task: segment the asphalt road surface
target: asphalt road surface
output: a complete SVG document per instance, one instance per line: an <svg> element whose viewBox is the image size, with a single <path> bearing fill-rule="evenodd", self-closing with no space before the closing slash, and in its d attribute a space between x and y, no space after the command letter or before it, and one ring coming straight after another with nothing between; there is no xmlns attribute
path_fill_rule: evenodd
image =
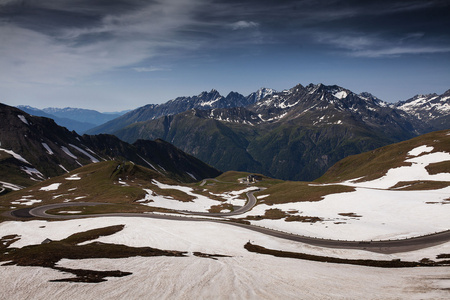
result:
<svg viewBox="0 0 450 300"><path fill-rule="evenodd" d="M203 213L189 214L193 216L155 214L153 213L116 213L102 214L80 215L53 215L45 213L51 209L75 206L85 206L108 205L107 203L80 202L76 203L60 203L40 206L33 208L15 210L11 212L12 216L23 218L37 217L49 219L72 219L113 216L124 217L140 217L181 221L192 221L213 222L236 226L271 236L284 239L308 244L322 247L346 249L357 249L388 254L402 252L412 251L437 245L444 243L450 240L450 230L433 234L412 238L397 240L369 241L350 241L323 239L297 235L257 226L240 223L233 220L221 219L206 219L205 216L224 217L243 213L251 209L256 203L256 199L253 195L255 191L247 193L249 201L242 207L232 213L214 214Z"/></svg>

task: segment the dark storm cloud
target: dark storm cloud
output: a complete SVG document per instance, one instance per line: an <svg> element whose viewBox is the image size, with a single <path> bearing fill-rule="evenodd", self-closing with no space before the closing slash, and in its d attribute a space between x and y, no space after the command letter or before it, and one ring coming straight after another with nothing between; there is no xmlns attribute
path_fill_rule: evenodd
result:
<svg viewBox="0 0 450 300"><path fill-rule="evenodd" d="M15 70L17 78L28 77L30 81L66 82L89 74L127 67L134 70L160 69L156 67L141 66L142 62L160 56L181 57L186 54L209 57L237 48L252 53L257 48L264 52L264 47L276 45L284 49L299 47L317 53L335 53L348 56L371 57L383 57L450 52L450 22L449 13L450 5L448 1L402 1L310 0L290 1L242 0L155 0L151 1L129 0L42 0L38 1L16 0L0 0L0 36L4 42L0 45L1 69Z"/></svg>
<svg viewBox="0 0 450 300"><path fill-rule="evenodd" d="M266 1L262 0L230 1L217 0L213 1L186 1L94 0L38 1L16 0L2 0L0 4L0 19L6 22L59 37L58 33L68 34L68 30L78 31L77 37L84 37L89 40L105 37L106 33L113 34L127 32L133 34L133 24L137 34L145 34L137 29L140 25L150 24L154 27L160 27L161 31L170 34L171 38L179 38L185 41L192 37L194 42L213 41L222 44L233 43L233 35L227 33L227 30L250 29L257 31L258 42L271 43L281 41L293 44L297 43L299 38L303 38L302 43L311 42L327 43L331 46L337 45L331 36L337 37L341 36L349 41L351 37L364 36L395 42L405 42L408 35L422 34L423 41L437 43L438 39L444 44L448 42L450 25L449 14L450 6L448 1L382 1L336 0ZM180 9L188 7L178 27L177 19L184 13ZM240 37L248 37L251 44L254 34ZM156 31L152 29L146 37L150 37ZM148 19L155 18L155 23ZM351 45L347 49L354 49Z"/></svg>

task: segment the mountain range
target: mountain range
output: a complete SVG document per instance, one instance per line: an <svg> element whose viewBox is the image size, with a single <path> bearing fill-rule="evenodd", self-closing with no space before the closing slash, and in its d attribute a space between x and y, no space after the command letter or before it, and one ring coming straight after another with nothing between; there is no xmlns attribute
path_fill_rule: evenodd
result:
<svg viewBox="0 0 450 300"><path fill-rule="evenodd" d="M48 107L50 108L39 109L29 106L20 105L16 107L32 115L45 117L53 119L58 125L63 126L71 130L75 130L77 133L82 134L91 129L120 116L127 112L127 111L109 113L103 113L93 110L67 107L65 108L56 108Z"/></svg>
<svg viewBox="0 0 450 300"><path fill-rule="evenodd" d="M335 85L311 84L307 86L298 85L290 89L279 92L271 89L262 89L246 97L234 92L223 98L216 90L205 92L193 97L180 97L162 104L150 105L139 108L89 131L89 133L111 133L125 141L132 143L138 139L153 139L160 138L173 144L188 153L223 171L232 170L255 172L282 179L295 180L312 180L319 177L336 162L345 157L411 138L418 135L432 131L450 128L450 120L447 112L450 105L450 90L440 96L435 94L415 97L406 101L393 104L387 103L368 93L357 94L347 89Z"/></svg>
<svg viewBox="0 0 450 300"><path fill-rule="evenodd" d="M107 160L130 161L148 168L171 179L183 182L191 182L200 180L204 178L218 176L220 172L162 140L139 140L131 144L122 141L112 135L103 134L99 135L80 135L56 124L52 119L41 117L32 116L16 108L0 104L0 175L2 187L11 190L18 189L55 176L61 175L85 165Z"/></svg>
<svg viewBox="0 0 450 300"><path fill-rule="evenodd" d="M225 97L221 95L218 91L214 89L209 92L201 92L198 96L186 97L180 97L161 104L151 104L138 108L127 113L122 116L105 123L97 127L87 131L88 134L103 133L112 133L128 125L133 123L156 119L161 117L178 114L193 109L207 110L210 109L224 108L245 107L259 101L263 98L276 92L272 89L262 88L257 91L252 93L246 97L236 92L231 92Z"/></svg>

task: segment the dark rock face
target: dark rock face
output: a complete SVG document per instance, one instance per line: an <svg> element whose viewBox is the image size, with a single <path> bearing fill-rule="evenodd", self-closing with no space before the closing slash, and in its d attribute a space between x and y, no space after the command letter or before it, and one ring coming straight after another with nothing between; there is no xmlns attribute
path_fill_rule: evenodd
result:
<svg viewBox="0 0 450 300"><path fill-rule="evenodd" d="M122 141L114 136L105 134L96 136L80 135L63 127L58 126L52 119L32 116L16 108L0 104L0 172L3 181L17 185L24 186L52 177L63 174L84 165L101 161L114 159L129 160L146 167L162 173L171 178L182 181L189 182L200 180L204 178L218 176L220 172L168 143L160 140L154 141L139 141L132 145Z"/></svg>

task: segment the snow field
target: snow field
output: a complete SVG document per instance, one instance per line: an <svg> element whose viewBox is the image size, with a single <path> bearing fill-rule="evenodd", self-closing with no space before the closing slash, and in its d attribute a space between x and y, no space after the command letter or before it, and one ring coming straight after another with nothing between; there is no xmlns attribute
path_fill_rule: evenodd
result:
<svg viewBox="0 0 450 300"><path fill-rule="evenodd" d="M325 249L274 238L229 225L206 222L173 221L141 218L117 218L105 217L52 222L40 221L18 222L4 222L0 224L0 235L20 234L22 238L11 246L15 247L41 243L46 237L55 240L62 239L74 233L112 225L125 224L124 230L113 235L97 239L102 242L123 244L136 247L147 246L168 250L188 251L189 257L172 258L168 257L134 257L123 259L110 259L62 260L57 264L64 267L103 270L123 270L134 274L120 278L108 278L107 282L96 284L70 283L52 283L47 281L65 277L69 275L42 268L7 266L0 266L0 286L3 296L9 299L16 298L48 299L50 293L54 299L82 299L98 297L105 299L143 299L151 295L155 299L298 299L421 299L425 298L444 299L449 295L439 288L450 288L447 278L449 268L385 269L314 262L250 253L242 247L249 240L267 248L353 258L357 257L389 259L394 256L351 250ZM194 251L212 254L232 255L216 260L191 256ZM433 255L450 250L450 243L435 247ZM403 254L410 258L418 255Z"/></svg>
<svg viewBox="0 0 450 300"><path fill-rule="evenodd" d="M424 145L415 148L408 152L408 156L413 156L406 159L412 165L390 169L385 176L371 181L359 182L355 179L340 183L339 184L355 187L356 191L345 193L332 194L325 196L323 200L315 202L301 202L271 205L260 204L244 215L234 216L238 218L249 216L264 215L266 210L277 208L286 212L296 210L300 212L292 215L319 217L324 221L313 223L287 222L283 219L277 220L265 219L257 221L251 221L252 224L292 233L303 235L323 238L349 240L370 240L393 239L410 237L448 230L450 226L450 205L446 205L450 200L450 187L436 190L412 191L387 189L402 181L416 181L421 180L450 181L450 173L442 173L430 175L426 169L429 164L450 160L450 153L444 152L429 153L435 148ZM345 216L338 214L355 214ZM257 197L260 199L266 195Z"/></svg>
<svg viewBox="0 0 450 300"><path fill-rule="evenodd" d="M430 164L446 161L450 161L450 153L444 152L435 152L411 158L405 160L405 162L412 163L412 166L406 166L390 169L385 176L371 181L359 182L354 182L355 180L346 181L340 184L351 186L384 189L390 188L401 181L417 181L421 180L440 181L450 181L450 173L442 173L431 175L428 172L425 168ZM410 151L411 155L427 151L427 149L419 147Z"/></svg>
<svg viewBox="0 0 450 300"><path fill-rule="evenodd" d="M410 252L391 254L382 254L361 250L326 248L291 241L273 237L231 225L206 221L178 221L138 217L98 217L59 221L37 221L19 222L11 221L0 223L0 236L18 234L21 238L10 246L19 248L29 245L39 244L47 238L54 240L61 240L75 233L108 226L124 224L125 228L121 231L109 236L101 237L95 241L126 245L132 247L152 247L167 250L187 251L191 253L197 251L212 254L220 254L243 257L249 257L255 255L242 248L248 241L272 249L352 259L350 258L389 260L399 258L403 260L419 260L426 257L434 260L437 254L450 253L450 242L432 247ZM70 210L65 213L78 213ZM89 241L83 244L87 244L94 241Z"/></svg>
<svg viewBox="0 0 450 300"><path fill-rule="evenodd" d="M354 192L326 195L323 200L315 202L300 202L272 205L260 204L249 212L235 217L239 218L247 216L264 215L265 211L269 209L277 208L286 212L294 210L300 211L296 215L316 217L323 218L323 222L310 223L294 222L285 222L284 219L278 220L272 220L266 219L258 221L251 221L252 224L302 235L333 239L356 240L372 240L411 237L450 229L450 205L443 205L445 199L450 197L450 186L444 189L432 191L399 191L358 188ZM353 213L361 217L342 216L338 213ZM335 224L342 221L346 224ZM431 204L425 202L438 202Z"/></svg>

